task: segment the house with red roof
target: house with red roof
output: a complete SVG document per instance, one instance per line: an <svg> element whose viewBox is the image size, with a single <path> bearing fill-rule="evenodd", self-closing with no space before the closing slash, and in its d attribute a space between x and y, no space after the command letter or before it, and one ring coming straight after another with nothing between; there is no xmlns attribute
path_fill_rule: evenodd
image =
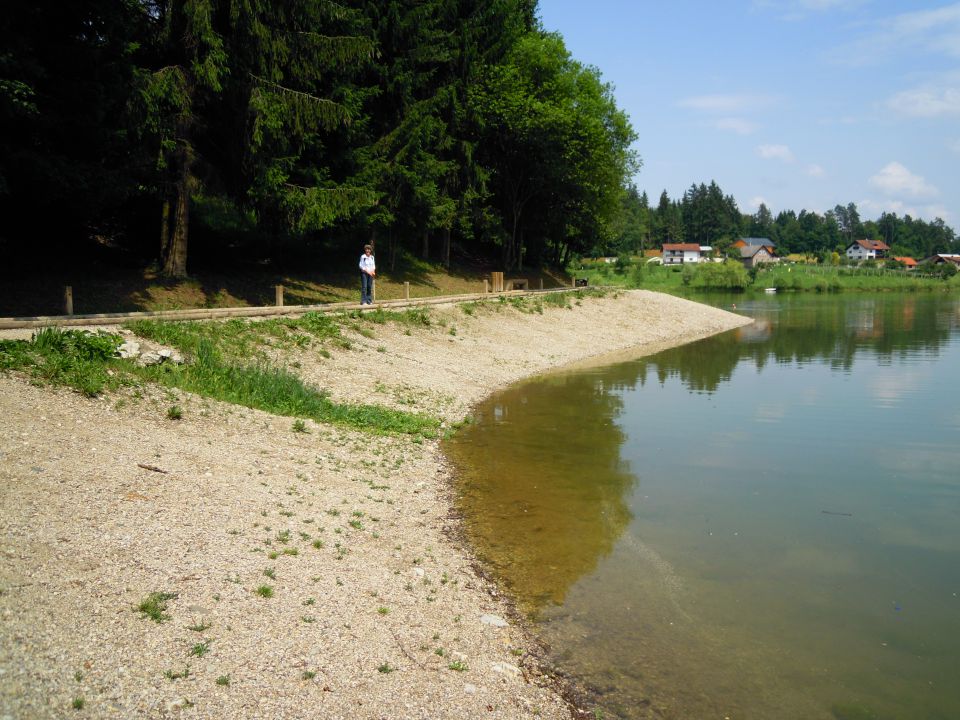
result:
<svg viewBox="0 0 960 720"><path fill-rule="evenodd" d="M941 253L928 257L923 260L924 263L930 263L934 265L949 263L960 268L960 254L949 254Z"/></svg>
<svg viewBox="0 0 960 720"><path fill-rule="evenodd" d="M662 260L664 265L669 265L700 262L701 254L701 248L699 244L693 243L666 243L662 245Z"/></svg>
<svg viewBox="0 0 960 720"><path fill-rule="evenodd" d="M907 256L895 256L891 259L898 261L904 265L906 269L912 269L916 267L918 263L914 258Z"/></svg>
<svg viewBox="0 0 960 720"><path fill-rule="evenodd" d="M871 259L877 259L886 257L890 248L884 241L876 240L863 239L855 241L846 248L846 256L852 260L861 261Z"/></svg>

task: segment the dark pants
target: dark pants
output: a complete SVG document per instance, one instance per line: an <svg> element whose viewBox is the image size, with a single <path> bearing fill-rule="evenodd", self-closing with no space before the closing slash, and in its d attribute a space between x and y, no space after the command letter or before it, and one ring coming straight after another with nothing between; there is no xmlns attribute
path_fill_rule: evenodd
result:
<svg viewBox="0 0 960 720"><path fill-rule="evenodd" d="M373 277L364 272L361 272L361 304L372 304L372 299Z"/></svg>

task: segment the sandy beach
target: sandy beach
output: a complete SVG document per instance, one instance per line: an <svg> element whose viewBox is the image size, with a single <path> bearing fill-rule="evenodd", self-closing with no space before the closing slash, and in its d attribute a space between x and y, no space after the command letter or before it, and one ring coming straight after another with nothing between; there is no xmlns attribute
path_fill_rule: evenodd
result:
<svg viewBox="0 0 960 720"><path fill-rule="evenodd" d="M293 420L156 387L131 388L90 399L64 388L37 387L13 373L0 378L0 720L8 718L567 718L578 715L559 693L560 685L540 664L535 643L493 584L479 573L452 511L455 488L439 441L380 435L307 421L304 432L294 431ZM431 306L431 326L413 330L389 322L349 336L350 348L331 348L327 357L308 346L276 357L338 401L373 403L440 416L448 426L464 419L474 404L500 387L537 373L586 361L638 356L744 325L748 319L707 306L646 290L585 297L566 309L545 304L542 313L522 311L506 303ZM137 609L154 592L159 623ZM170 420L166 412L172 403L182 408L182 419Z"/></svg>

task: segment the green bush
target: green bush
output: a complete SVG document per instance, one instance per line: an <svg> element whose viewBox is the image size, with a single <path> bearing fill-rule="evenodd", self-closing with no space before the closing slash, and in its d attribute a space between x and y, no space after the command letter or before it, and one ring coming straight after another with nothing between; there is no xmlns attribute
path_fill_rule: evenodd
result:
<svg viewBox="0 0 960 720"><path fill-rule="evenodd" d="M692 288L708 290L744 290L750 283L750 276L740 262L726 261L721 263L714 263L684 264L682 277L684 284Z"/></svg>
<svg viewBox="0 0 960 720"><path fill-rule="evenodd" d="M122 341L120 336L100 331L96 333L51 327L44 328L33 334L31 340L0 341L0 370L20 370L28 373L37 382L69 386L90 397L98 395L105 387L118 385L120 380L107 373L107 365L112 362Z"/></svg>

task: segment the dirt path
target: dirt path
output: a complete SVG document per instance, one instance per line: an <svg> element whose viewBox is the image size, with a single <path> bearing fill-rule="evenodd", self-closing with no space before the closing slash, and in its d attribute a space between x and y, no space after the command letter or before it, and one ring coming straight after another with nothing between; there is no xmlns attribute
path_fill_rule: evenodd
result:
<svg viewBox="0 0 960 720"><path fill-rule="evenodd" d="M35 387L21 378L0 375L0 718L121 717L275 718L563 718L571 712L536 666L529 639L491 585L477 576L451 516L450 477L438 442L385 437L307 422L308 433L293 432L292 420L155 388L87 400L67 390ZM373 402L438 414L453 423L489 392L519 378L605 353L631 348L636 354L743 325L746 319L670 296L636 291L538 314L497 306L435 308L431 327L408 334L400 326L378 326L327 359L309 348L296 357L300 373L339 400ZM167 593L162 624L148 618L136 608L151 593ZM182 420L166 419L171 403L183 408Z"/></svg>

